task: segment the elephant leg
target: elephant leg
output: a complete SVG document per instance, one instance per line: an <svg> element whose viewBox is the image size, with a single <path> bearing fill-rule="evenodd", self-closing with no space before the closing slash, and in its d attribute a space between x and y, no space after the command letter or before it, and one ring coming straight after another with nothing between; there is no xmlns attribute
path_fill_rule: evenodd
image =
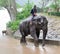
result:
<svg viewBox="0 0 60 54"><path fill-rule="evenodd" d="M25 34L24 29L23 31L24 26L22 25L21 24L19 29L22 36L20 42L21 43L26 43Z"/></svg>
<svg viewBox="0 0 60 54"><path fill-rule="evenodd" d="M36 34L38 39L39 39L40 31L41 30L36 30Z"/></svg>
<svg viewBox="0 0 60 54"><path fill-rule="evenodd" d="M33 24L30 28L30 33L31 35L34 39L34 44L37 48L38 44L38 38L36 32L35 26Z"/></svg>
<svg viewBox="0 0 60 54"><path fill-rule="evenodd" d="M42 46L46 45L45 44L45 40L47 33L47 29L46 29L44 30L43 31L43 37Z"/></svg>
<svg viewBox="0 0 60 54"><path fill-rule="evenodd" d="M20 43L26 43L26 39L24 35L23 37L22 35Z"/></svg>
<svg viewBox="0 0 60 54"><path fill-rule="evenodd" d="M22 36L20 42L21 43L26 43L26 38L24 37L26 37L24 32L21 28L20 31Z"/></svg>

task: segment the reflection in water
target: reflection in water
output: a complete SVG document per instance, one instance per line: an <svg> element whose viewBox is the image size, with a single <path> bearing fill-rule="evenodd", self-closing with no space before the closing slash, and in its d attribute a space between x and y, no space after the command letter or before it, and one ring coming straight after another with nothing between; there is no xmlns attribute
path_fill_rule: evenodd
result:
<svg viewBox="0 0 60 54"><path fill-rule="evenodd" d="M0 38L0 54L60 54L60 46L52 45L45 45L43 48L40 43L39 47L35 47L34 44L35 43L29 43L28 41L27 45L24 45L24 46L20 44L20 40L15 39L8 36L2 36L2 38Z"/></svg>
<svg viewBox="0 0 60 54"><path fill-rule="evenodd" d="M1 32L2 30L6 30L6 24L9 20L10 22L10 18L8 13L6 9L2 9L4 10L0 10L0 36L2 33Z"/></svg>
<svg viewBox="0 0 60 54"><path fill-rule="evenodd" d="M31 49L30 47L23 46L25 47L22 46L22 54L57 54L58 51L59 53L58 54L60 53L60 50L59 52L58 47L60 49L59 45L57 48L57 46L49 45L50 46L46 45L44 48L40 45L39 47L33 47L32 45ZM32 47L33 48L35 49L33 51Z"/></svg>

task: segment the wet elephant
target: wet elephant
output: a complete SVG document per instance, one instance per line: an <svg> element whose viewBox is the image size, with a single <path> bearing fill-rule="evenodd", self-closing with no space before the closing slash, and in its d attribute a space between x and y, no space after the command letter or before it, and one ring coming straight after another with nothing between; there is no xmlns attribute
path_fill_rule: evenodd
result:
<svg viewBox="0 0 60 54"><path fill-rule="evenodd" d="M22 36L20 42L22 43L26 43L26 36L31 35L33 37L34 41L34 45L37 46L38 46L39 42L38 42L40 31L41 30L43 30L43 35L42 46L46 45L45 44L44 41L45 43L46 34L47 36L48 26L48 22L46 18L47 17L41 16L35 16L37 17L32 18L34 19L30 18L27 19L21 23L20 24L19 29Z"/></svg>

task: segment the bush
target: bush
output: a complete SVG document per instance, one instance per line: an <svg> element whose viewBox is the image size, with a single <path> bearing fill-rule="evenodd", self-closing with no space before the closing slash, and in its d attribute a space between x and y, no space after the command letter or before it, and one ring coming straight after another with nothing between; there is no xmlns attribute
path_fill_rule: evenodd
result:
<svg viewBox="0 0 60 54"><path fill-rule="evenodd" d="M16 3L16 7L19 8L21 7L20 4Z"/></svg>
<svg viewBox="0 0 60 54"><path fill-rule="evenodd" d="M15 21L7 23L7 27L11 28L14 32L15 31L17 30L19 26L18 26L20 22L21 21Z"/></svg>
<svg viewBox="0 0 60 54"><path fill-rule="evenodd" d="M47 14L51 15L60 16L60 12L50 12Z"/></svg>
<svg viewBox="0 0 60 54"><path fill-rule="evenodd" d="M21 12L20 13L18 12L16 16L16 20L14 21L12 21L7 23L7 27L11 28L14 32L15 31L18 29L20 21L24 19L25 18L26 18L30 15L30 11L32 8L32 4L28 3L29 4L24 4L26 5L22 8L25 9Z"/></svg>
<svg viewBox="0 0 60 54"><path fill-rule="evenodd" d="M16 20L20 20L24 19L24 17L23 13L17 13L16 18Z"/></svg>
<svg viewBox="0 0 60 54"><path fill-rule="evenodd" d="M30 10L32 9L32 5L29 3L25 4L25 6L23 7L23 11L19 13L20 12L17 13L16 20L20 20L26 18L30 15Z"/></svg>

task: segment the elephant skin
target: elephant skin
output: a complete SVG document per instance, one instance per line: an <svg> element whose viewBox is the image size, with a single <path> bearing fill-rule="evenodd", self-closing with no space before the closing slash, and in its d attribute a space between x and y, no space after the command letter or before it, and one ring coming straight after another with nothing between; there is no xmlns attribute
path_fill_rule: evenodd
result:
<svg viewBox="0 0 60 54"><path fill-rule="evenodd" d="M33 37L34 41L34 45L37 46L39 45L38 39L39 41L40 30L44 31L43 32L43 35L42 46L46 45L45 44L45 39L47 34L48 28L48 22L46 18L47 17L41 16L35 16L32 20L32 17L28 18L21 23L20 22L19 29L22 36L20 42L22 43L26 43L26 36L31 35Z"/></svg>

